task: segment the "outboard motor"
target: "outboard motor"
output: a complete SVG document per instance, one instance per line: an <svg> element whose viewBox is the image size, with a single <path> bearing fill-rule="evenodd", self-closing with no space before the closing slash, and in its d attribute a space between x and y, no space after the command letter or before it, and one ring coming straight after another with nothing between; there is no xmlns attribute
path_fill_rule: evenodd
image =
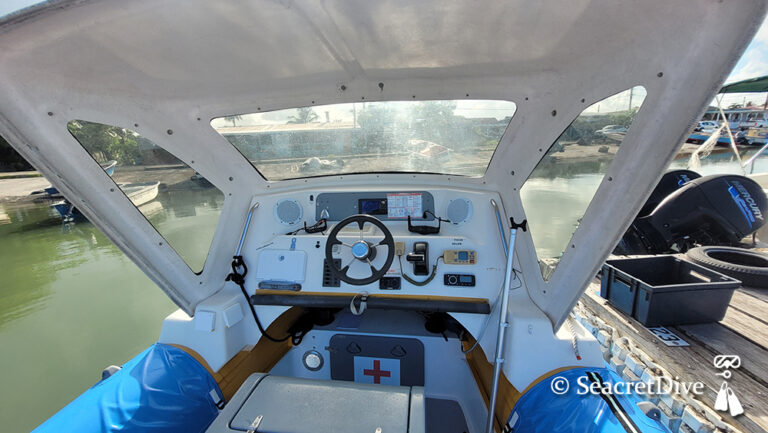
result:
<svg viewBox="0 0 768 433"><path fill-rule="evenodd" d="M683 249L692 243L711 245L734 244L760 229L765 223L765 215L768 210L768 200L760 185L747 177L732 175L713 175L692 180L666 198L647 216L641 216L636 219L618 244L615 254L657 254L669 251L674 244Z"/></svg>
<svg viewBox="0 0 768 433"><path fill-rule="evenodd" d="M649 214L668 196L679 189L690 181L701 177L701 175L691 170L679 169L681 170L673 170L668 172L663 175L638 214L638 218Z"/></svg>

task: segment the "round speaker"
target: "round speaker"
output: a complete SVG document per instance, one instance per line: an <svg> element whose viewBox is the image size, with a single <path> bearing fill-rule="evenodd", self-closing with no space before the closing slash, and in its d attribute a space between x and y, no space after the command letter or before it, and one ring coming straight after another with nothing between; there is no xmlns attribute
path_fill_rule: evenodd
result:
<svg viewBox="0 0 768 433"><path fill-rule="evenodd" d="M473 206L470 200L463 198L456 198L458 199L451 200L447 207L446 214L447 219L451 221L454 224L458 225L466 223L471 219L473 212Z"/></svg>
<svg viewBox="0 0 768 433"><path fill-rule="evenodd" d="M298 201L291 199L285 199L277 202L274 207L275 218L281 223L285 225L293 225L298 223L302 217L302 208Z"/></svg>

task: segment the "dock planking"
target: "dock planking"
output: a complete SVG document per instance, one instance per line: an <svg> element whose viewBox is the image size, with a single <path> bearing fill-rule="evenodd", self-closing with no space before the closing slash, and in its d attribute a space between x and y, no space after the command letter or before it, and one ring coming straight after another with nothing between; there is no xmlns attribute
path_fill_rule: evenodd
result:
<svg viewBox="0 0 768 433"><path fill-rule="evenodd" d="M768 348L768 324L756 319L754 315L743 312L736 308L729 307L724 318L719 324L730 329L736 333L762 347Z"/></svg>
<svg viewBox="0 0 768 433"><path fill-rule="evenodd" d="M669 328L691 344L686 347L670 347L663 344L641 324L617 309L596 293L599 286L598 282L590 285L581 299L583 305L623 335L631 339L637 347L646 353L672 377L677 376L680 381L690 382L701 381L705 386L705 393L696 398L712 408L722 381L713 365L714 356L720 354L734 354L742 356L742 366L735 372L729 382L738 395L746 412L735 418L724 412L717 413L725 422L745 432L768 433L768 406L764 403L768 394L768 373L766 369L768 346L754 342L755 335L748 339L741 332L752 333L763 323L746 313L734 308L737 313L727 325L722 322L703 325L689 325ZM759 299L751 309L746 303L742 308L747 308L753 314L766 305L761 305Z"/></svg>
<svg viewBox="0 0 768 433"><path fill-rule="evenodd" d="M742 288L735 291L731 300L729 307L729 309L736 309L750 316L759 321L768 325L768 294L759 293L766 296L754 296L753 293L760 289L749 289L750 291L746 291L747 289Z"/></svg>

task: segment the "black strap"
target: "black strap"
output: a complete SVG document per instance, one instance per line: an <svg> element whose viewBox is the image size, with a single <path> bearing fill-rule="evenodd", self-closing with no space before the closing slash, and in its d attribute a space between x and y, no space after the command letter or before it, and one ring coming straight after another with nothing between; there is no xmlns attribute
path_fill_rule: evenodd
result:
<svg viewBox="0 0 768 433"><path fill-rule="evenodd" d="M233 256L233 260L231 265L232 271L226 278L225 281L231 281L239 286L244 297L251 310L252 315L259 330L264 337L273 342L284 342L293 336L290 334L280 339L275 338L269 335L263 327L251 302L244 285L245 283L245 277L248 270L242 256ZM297 339L294 336L294 341Z"/></svg>
<svg viewBox="0 0 768 433"><path fill-rule="evenodd" d="M615 395L609 392L605 386L602 378L597 372L587 372L586 374L591 383L598 383L601 398L605 401L612 412L616 417L627 433L641 433L641 431L633 421L630 416L621 405Z"/></svg>

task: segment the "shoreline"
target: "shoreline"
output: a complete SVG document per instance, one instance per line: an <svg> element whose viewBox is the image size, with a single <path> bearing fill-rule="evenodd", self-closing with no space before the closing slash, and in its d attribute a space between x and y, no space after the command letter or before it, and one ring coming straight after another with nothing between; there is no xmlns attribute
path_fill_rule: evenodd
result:
<svg viewBox="0 0 768 433"><path fill-rule="evenodd" d="M14 172L0 173L0 202L16 202L50 200L46 194L31 194L51 186L50 182L37 171L26 171L22 172ZM128 183L148 181L160 181L162 187L173 189L175 185L184 183L189 180L194 171L182 165L162 165L158 166L147 166L140 169L124 167L113 179L118 183ZM557 153L552 156L558 159L566 159L574 163L587 162L597 159L612 158L619 146L609 146L602 152L598 151L599 146L587 146L580 148L569 146L570 152ZM679 160L687 158L697 149L697 145L684 143L673 160ZM262 168L268 170L274 165L287 164L285 160L278 159L273 161L262 161ZM731 152L731 148L717 147L711 153L718 153ZM740 150L746 149L740 146Z"/></svg>

